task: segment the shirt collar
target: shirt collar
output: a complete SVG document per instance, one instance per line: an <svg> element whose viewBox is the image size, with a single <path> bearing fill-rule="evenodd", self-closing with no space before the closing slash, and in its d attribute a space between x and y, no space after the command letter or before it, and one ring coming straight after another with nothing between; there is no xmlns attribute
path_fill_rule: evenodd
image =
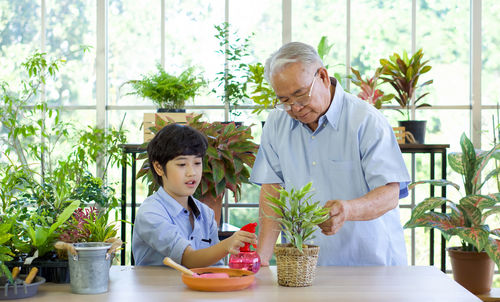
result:
<svg viewBox="0 0 500 302"><path fill-rule="evenodd" d="M334 77L330 77L331 84L335 87L334 97L329 108L325 114L319 117L319 126L325 123L324 119L326 118L327 120L332 126L337 131L338 123L340 118L340 114L343 106L344 94L345 93L342 87ZM298 120L292 119L292 121L290 129L293 130L300 123Z"/></svg>
<svg viewBox="0 0 500 302"><path fill-rule="evenodd" d="M185 211L186 209L176 200L167 193L163 188L164 187L160 187L157 192L159 194L161 202L167 207L170 213L174 213L178 215ZM200 211L197 205L192 196L188 196L188 205L191 209L195 218L198 218L200 215Z"/></svg>
<svg viewBox="0 0 500 302"><path fill-rule="evenodd" d="M336 130L338 129L338 125L342 110L344 101L344 95L345 93L343 89L336 79L331 78L332 85L336 86L335 89L334 97L329 108L324 116L334 129ZM324 124L323 118L324 117L320 117L320 124Z"/></svg>

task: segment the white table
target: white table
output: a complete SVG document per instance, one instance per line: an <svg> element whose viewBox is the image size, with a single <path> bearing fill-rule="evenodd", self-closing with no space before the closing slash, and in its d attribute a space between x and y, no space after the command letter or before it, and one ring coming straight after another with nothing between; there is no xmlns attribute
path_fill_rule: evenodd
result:
<svg viewBox="0 0 500 302"><path fill-rule="evenodd" d="M255 283L245 290L233 292L202 292L192 291L184 285L178 272L166 267L138 267L112 266L110 273L109 293L96 295L77 295L71 293L69 284L58 284L48 283L41 286L37 296L22 301L49 301L53 302L62 301L66 302L77 301L135 301L139 302L160 301L254 301L260 302L271 301L300 301L304 302L317 301L403 301L407 302L416 301L482 301L435 267L412 266L404 267L318 267L316 278L312 286L299 288L282 287L277 284L276 267L264 267L257 273Z"/></svg>

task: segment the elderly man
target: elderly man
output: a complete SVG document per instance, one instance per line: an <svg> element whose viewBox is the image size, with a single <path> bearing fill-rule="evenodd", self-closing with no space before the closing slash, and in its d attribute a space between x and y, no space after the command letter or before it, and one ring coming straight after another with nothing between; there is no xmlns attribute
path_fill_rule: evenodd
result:
<svg viewBox="0 0 500 302"><path fill-rule="evenodd" d="M279 195L273 187L300 188L312 180L315 200L319 200L329 209L330 218L320 226L313 243L320 246L318 265L406 265L406 248L398 208L399 199L408 195L407 186L410 179L392 129L383 115L371 105L344 91L334 78L330 77L315 49L303 43L294 42L284 45L266 61L265 76L277 95L275 109L270 113L264 128L260 147L251 176L251 182L261 185L260 202L260 229L258 251L264 265L268 265L279 233L279 225L268 216L275 215L267 203L266 194Z"/></svg>

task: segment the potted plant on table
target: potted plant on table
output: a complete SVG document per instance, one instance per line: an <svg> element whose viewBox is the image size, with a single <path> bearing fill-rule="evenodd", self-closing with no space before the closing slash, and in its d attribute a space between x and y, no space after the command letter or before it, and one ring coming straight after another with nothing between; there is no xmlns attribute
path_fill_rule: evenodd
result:
<svg viewBox="0 0 500 302"><path fill-rule="evenodd" d="M270 195L267 198L270 206L276 215L268 217L280 223L282 232L289 243L285 244L276 244L274 251L276 256L278 275L278 283L283 286L299 287L311 285L315 277L316 267L319 251L319 246L305 244L307 240L311 240L318 224L320 224L328 219L328 209L321 207L318 202L311 203L312 195L310 194L312 183L310 182L302 188L298 190L292 188L289 192L282 188L278 190L280 197L276 198Z"/></svg>
<svg viewBox="0 0 500 302"><path fill-rule="evenodd" d="M480 194L480 190L491 177L498 176L500 169L496 168L486 174L485 167L491 158L498 155L500 144L495 145L490 151L475 150L470 140L463 133L460 143L463 152L449 153L448 158L450 167L456 172L462 175L465 195L457 202L441 197L428 197L413 209L410 220L405 224L405 228L426 227L438 229L447 240L454 236L458 236L463 244L459 247L451 247L447 249L451 259L453 274L456 281L475 294L484 293L490 291L494 269L494 262L500 267L500 228L492 229L486 221L488 217L499 213L500 209L494 207L499 204L500 193L486 195ZM458 190L459 186L452 182L445 180L427 180L417 182L410 185L410 190L419 184L430 184L436 186L452 186ZM445 213L434 212L434 209L446 205L449 212ZM481 181L481 175L485 177Z"/></svg>
<svg viewBox="0 0 500 302"><path fill-rule="evenodd" d="M207 152L203 159L203 172L201 182L195 193L195 197L209 206L214 210L216 222L220 225L222 201L226 189L230 190L234 195L236 203L241 195L241 186L245 183L249 183L250 169L253 165L258 147L258 145L252 141L251 126L236 126L235 123L207 122L201 120L202 115L187 115L187 125L202 132L207 137L208 143L208 147ZM144 178L148 183L149 190L148 195L153 194L159 187L153 180L148 161L146 160L137 174L137 178ZM168 124L176 122L169 119L166 121L157 121L155 133ZM146 159L148 154L143 154L137 159ZM147 142L142 146L147 149Z"/></svg>
<svg viewBox="0 0 500 302"><path fill-rule="evenodd" d="M122 246L122 241L117 236L116 222L108 223L109 210L101 211L94 207L84 209L80 208L73 213L72 219L66 226L60 237L60 241L55 244L56 248L67 253L71 278L71 289L73 293L84 294L94 294L106 292L108 289L109 271L116 249Z"/></svg>
<svg viewBox="0 0 500 302"><path fill-rule="evenodd" d="M433 80L429 80L419 85L418 84L421 75L426 73L431 70L431 66L427 65L428 61L422 61L423 55L422 49L421 49L408 59L408 54L404 50L403 57L395 53L387 59L381 59L380 62L383 68L381 79L392 86L397 93L395 99L400 107L398 110L402 115L406 117L407 121L399 121L399 125L402 126L413 135L417 143L421 144L425 143L425 131L426 121L420 121L410 120L410 109L414 106L416 108L427 107L431 106L426 103L419 103L423 98L429 94L428 92L421 95L412 103L412 99L418 89L433 83Z"/></svg>
<svg viewBox="0 0 500 302"><path fill-rule="evenodd" d="M167 73L160 64L158 64L156 73L145 75L139 80L132 80L125 83L132 85L135 91L127 94L134 94L144 98L150 99L158 108L157 114L145 113L144 118L144 137L145 141L149 141L153 136L150 129L154 124L157 115L165 119L167 116L179 122L185 123L185 105L186 101L195 97L198 93L200 88L207 84L202 77L195 74L195 68L189 67L183 71L177 76Z"/></svg>

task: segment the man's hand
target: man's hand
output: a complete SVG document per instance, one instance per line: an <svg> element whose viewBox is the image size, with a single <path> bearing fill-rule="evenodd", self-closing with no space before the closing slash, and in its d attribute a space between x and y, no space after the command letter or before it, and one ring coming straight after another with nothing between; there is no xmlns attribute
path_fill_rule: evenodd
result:
<svg viewBox="0 0 500 302"><path fill-rule="evenodd" d="M323 234L327 235L331 235L335 234L340 230L344 223L348 218L348 202L344 200L330 200L325 203L324 208L328 208L330 217L329 219L318 225L321 229Z"/></svg>
<svg viewBox="0 0 500 302"><path fill-rule="evenodd" d="M224 241L226 251L231 254L237 254L240 252L240 248L246 245L244 243L255 244L257 243L257 236L253 233L248 232L239 230L241 231L236 231L233 235L226 239Z"/></svg>

